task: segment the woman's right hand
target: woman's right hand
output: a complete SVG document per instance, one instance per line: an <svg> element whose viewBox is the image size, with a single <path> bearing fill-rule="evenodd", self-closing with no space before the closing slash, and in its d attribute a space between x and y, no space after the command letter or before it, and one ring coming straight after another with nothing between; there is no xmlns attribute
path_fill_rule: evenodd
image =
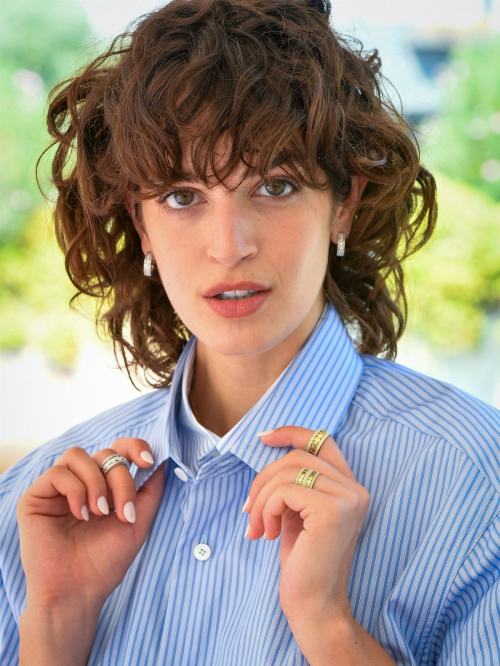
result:
<svg viewBox="0 0 500 666"><path fill-rule="evenodd" d="M21 559L27 582L28 602L41 606L62 607L76 603L102 608L112 591L119 585L145 541L163 494L165 473L164 464L159 467L136 494L135 483L127 467L122 464L111 467L105 478L99 467L108 456L119 453L139 467L146 468L151 466L140 455L142 451L152 453L146 441L135 438L120 438L113 443L113 447L101 450L91 456L81 447L73 447L64 452L55 464L34 481L19 499L16 512L19 526ZM124 513L124 506L131 501L135 506L137 520L129 523ZM98 500L102 495L107 499L109 514L102 512L98 506ZM83 506L90 507L89 520L85 520L81 510Z"/></svg>

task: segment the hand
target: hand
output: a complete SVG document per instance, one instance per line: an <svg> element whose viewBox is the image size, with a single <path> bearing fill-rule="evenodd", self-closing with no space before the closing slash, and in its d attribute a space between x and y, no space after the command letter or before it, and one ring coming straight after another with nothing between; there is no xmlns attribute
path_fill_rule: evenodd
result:
<svg viewBox="0 0 500 666"><path fill-rule="evenodd" d="M347 591L347 583L354 552L369 505L370 499L368 491L357 482L337 444L331 436L324 441L317 456L307 452L306 447L314 431L303 427L284 426L260 438L268 446L293 446L297 448L266 467L253 481L246 510L250 514L248 538L256 539L264 535L269 540L275 540L281 534L280 558L281 565L280 601L283 610L289 621L300 623L315 618L345 621L353 618ZM303 466L321 472L311 489L294 484L297 476Z"/></svg>
<svg viewBox="0 0 500 666"><path fill-rule="evenodd" d="M128 462L144 468L151 465L140 457L142 450L152 454L149 445L143 439L122 438L115 441L112 448L103 449L91 456L81 447L73 447L64 452L55 464L38 477L19 499L16 512L19 526L21 559L27 582L28 604L60 606L73 604L75 600L93 607L103 606L110 594L120 583L145 541L163 493L165 469L162 464L136 494L134 479L125 465L116 465L104 476L98 466L111 454L120 453ZM132 501L136 507L137 521L132 523L124 516L124 505ZM99 496L104 496L113 512L103 513L97 503ZM81 514L84 504L92 511L87 522Z"/></svg>

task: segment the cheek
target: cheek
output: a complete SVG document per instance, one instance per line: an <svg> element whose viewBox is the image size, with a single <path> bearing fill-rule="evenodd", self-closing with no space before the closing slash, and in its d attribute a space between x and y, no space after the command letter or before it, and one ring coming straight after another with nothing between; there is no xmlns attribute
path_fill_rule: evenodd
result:
<svg viewBox="0 0 500 666"><path fill-rule="evenodd" d="M275 264L280 272L286 271L287 274L291 274L295 281L311 281L324 270L328 255L329 237L325 239L325 234L316 227L303 226L292 229L276 243Z"/></svg>
<svg viewBox="0 0 500 666"><path fill-rule="evenodd" d="M183 288L184 283L189 280L189 268L193 263L193 248L181 238L177 235L172 236L168 234L154 234L151 239L154 250L156 265L167 295L174 296L179 290Z"/></svg>

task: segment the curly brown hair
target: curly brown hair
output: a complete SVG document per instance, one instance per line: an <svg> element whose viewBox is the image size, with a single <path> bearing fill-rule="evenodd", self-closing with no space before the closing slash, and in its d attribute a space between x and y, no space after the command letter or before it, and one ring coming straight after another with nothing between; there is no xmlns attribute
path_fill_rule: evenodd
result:
<svg viewBox="0 0 500 666"><path fill-rule="evenodd" d="M71 302L82 293L97 298L96 325L110 333L118 363L121 358L133 384L130 368L141 368L149 386L169 387L178 358L191 335L175 312L158 277L145 278L140 240L125 202L131 202L140 221L142 200L163 194L174 181L183 180L181 135L192 137L191 160L195 176L207 185L208 165L220 184L243 163L263 178L277 160L288 165L300 184L317 189L330 188L339 203L351 193L351 175L369 178L355 214L345 256L339 259L331 242L323 288L325 299L332 303L350 332L358 352L394 359L408 317L402 262L428 241L435 227L437 214L436 185L433 175L421 165L416 133L390 101L384 89L378 49L366 52L358 39L341 35L331 27L328 15L300 0L172 0L169 4L143 16L112 41L107 50L49 92L47 117L48 131L54 139L39 157L57 144L51 174L58 191L54 214L57 241L65 254L66 271L78 290ZM230 157L220 172L212 157L222 134L230 138ZM328 184L317 181L317 165L327 174Z"/></svg>

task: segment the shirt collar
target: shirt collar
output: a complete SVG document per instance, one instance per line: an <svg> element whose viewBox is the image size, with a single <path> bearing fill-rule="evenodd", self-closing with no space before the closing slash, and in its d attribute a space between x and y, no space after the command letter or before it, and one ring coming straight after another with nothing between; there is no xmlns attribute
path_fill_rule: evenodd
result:
<svg viewBox="0 0 500 666"><path fill-rule="evenodd" d="M322 427L333 436L351 401L359 383L363 370L363 360L356 350L336 310L330 302L326 302L322 313L309 337L290 363L267 391L234 428L217 442L217 448L221 455L230 452L249 465L258 473L275 460L291 451L293 447L269 447L263 443L257 433L286 425L296 425L315 430ZM165 406L153 428L148 442L152 448L155 464L149 469L139 468L135 478L137 489L147 480L154 470L174 453L177 440L174 435L175 419L182 396L184 371L190 367L190 361L196 350L196 336L191 336L179 359L172 378L171 388Z"/></svg>

